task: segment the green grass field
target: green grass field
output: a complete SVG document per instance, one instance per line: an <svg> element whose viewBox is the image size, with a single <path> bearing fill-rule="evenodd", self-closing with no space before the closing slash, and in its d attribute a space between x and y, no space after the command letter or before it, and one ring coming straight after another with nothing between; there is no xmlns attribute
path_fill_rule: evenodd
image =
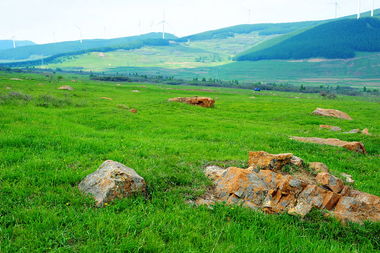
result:
<svg viewBox="0 0 380 253"><path fill-rule="evenodd" d="M251 252L374 252L380 250L380 223L371 223L342 225L334 220L325 218L317 210L302 219L288 215L269 215L243 208L218 205L212 209L191 206L185 202L204 193L211 182L202 173L206 164L245 166L249 151L262 150L272 153L291 152L308 162L317 161L326 163L334 175L344 172L351 174L356 181L355 188L380 196L380 138L379 101L367 98L339 96L336 100L326 100L315 94L304 94L269 92L254 93L248 90L212 88L212 92L189 90L201 87L172 86L132 83L111 83L90 81L82 77L65 75L63 81L51 83L42 75L0 73L0 252ZM137 197L115 201L105 208L96 208L92 199L81 194L77 187L78 183L107 159L115 160L135 169L148 183L149 198ZM362 155L339 148L296 142L288 139L292 135L340 138L344 140L363 141L369 154ZM214 108L202 108L179 103L168 103L167 98L192 95L209 96L217 100ZM310 115L316 107L339 109L348 113L355 120L347 121ZM372 136L358 134L350 135L318 129L320 124L338 125L344 130L369 128ZM120 104L138 109L137 115L120 108ZM74 91L56 90L63 84L74 86ZM111 97L112 101L100 99L100 97ZM18 82L10 78L22 78Z"/></svg>

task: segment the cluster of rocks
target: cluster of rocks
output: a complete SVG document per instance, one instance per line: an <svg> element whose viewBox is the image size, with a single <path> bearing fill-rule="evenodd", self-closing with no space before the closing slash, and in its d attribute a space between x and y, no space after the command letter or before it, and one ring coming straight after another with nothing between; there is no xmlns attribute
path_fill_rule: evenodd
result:
<svg viewBox="0 0 380 253"><path fill-rule="evenodd" d="M216 101L211 98L207 97L200 97L194 96L196 97L183 97L171 98L167 101L172 102L178 102L205 107L213 107L215 102Z"/></svg>
<svg viewBox="0 0 380 253"><path fill-rule="evenodd" d="M294 136L289 139L307 143L312 143L326 145L342 147L355 152L366 154L366 151L363 143L355 141L351 142L344 141L334 138L329 138L307 137L302 137ZM322 116L333 117L348 120L352 120L352 118L347 114L341 111L333 109L326 109L318 108L311 113ZM320 125L320 128L328 129L332 131L339 131L343 130L340 127L327 125ZM354 129L350 131L344 133L355 133L362 132L364 134L369 135L368 129L364 129L360 132L360 129Z"/></svg>
<svg viewBox="0 0 380 253"><path fill-rule="evenodd" d="M312 163L309 168L314 168L316 175L307 171L307 167L301 159L289 153L275 155L261 151L249 153L249 168L245 169L232 167L226 169L215 166L206 167L205 173L214 183L214 187L202 197L194 201L198 205L204 204L211 205L221 201L231 205L240 205L257 210L261 210L267 213L282 213L286 212L290 214L304 216L314 208L328 210L327 214L333 216L342 221L361 222L365 220L380 221L380 197L355 190L345 184L341 179L329 174L327 167L321 163ZM284 171L289 167L296 168L296 172L292 175Z"/></svg>
<svg viewBox="0 0 380 253"><path fill-rule="evenodd" d="M290 214L304 216L314 208L327 210L327 215L331 215L344 222L348 221L361 223L366 220L380 221L380 197L352 189L351 184L355 182L349 174L341 173L349 185L345 185L341 179L330 174L327 166L322 163L316 162L305 165L302 159L290 153L273 155L263 151L249 153L249 167L245 169L234 167L230 167L226 169L216 166L207 166L205 172L206 176L214 181L214 186L202 197L194 201L198 205L212 205L218 202L224 202L230 205L241 205L256 210L261 210L269 214L286 212ZM98 207L103 207L114 200L133 196L137 194L145 195L147 191L146 181L132 169L118 162L107 160L94 172L85 177L78 186L81 191L92 196L95 200ZM294 171L293 175L286 171L289 167Z"/></svg>

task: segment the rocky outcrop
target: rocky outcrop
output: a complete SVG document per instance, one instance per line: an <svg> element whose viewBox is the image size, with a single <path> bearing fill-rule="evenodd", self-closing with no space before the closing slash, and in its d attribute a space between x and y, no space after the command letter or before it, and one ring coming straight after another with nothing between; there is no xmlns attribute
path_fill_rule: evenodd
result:
<svg viewBox="0 0 380 253"><path fill-rule="evenodd" d="M365 154L366 152L364 145L360 142L348 142L333 138L326 138L328 139L313 137L300 137L292 136L291 139L302 142L308 143L312 143L326 145L342 147L352 151Z"/></svg>
<svg viewBox="0 0 380 253"><path fill-rule="evenodd" d="M74 90L74 88L70 86L66 85L62 86L56 89L63 90L71 90L69 91Z"/></svg>
<svg viewBox="0 0 380 253"><path fill-rule="evenodd" d="M326 109L318 108L312 112L313 114L321 116L333 117L348 120L352 120L352 118L347 114L341 111L333 109Z"/></svg>
<svg viewBox="0 0 380 253"><path fill-rule="evenodd" d="M340 127L328 125L320 125L320 128L324 129L328 129L332 131L341 131L342 129Z"/></svg>
<svg viewBox="0 0 380 253"><path fill-rule="evenodd" d="M208 97L178 97L176 98L171 98L167 101L172 102L180 102L189 104L194 105L205 107L212 107L214 104L215 102L216 101Z"/></svg>
<svg viewBox="0 0 380 253"><path fill-rule="evenodd" d="M315 176L304 171L303 175L310 177L308 181L296 174L292 175L281 170L289 166L295 166L292 160L293 155L289 153L276 155L270 154L266 152L261 151L257 152L250 152L249 157L249 168L245 169L234 167L230 167L226 169L216 166L210 166L206 167L205 173L214 183L214 187L207 192L204 196L194 202L199 205L203 204L212 205L218 202L224 202L230 205L239 205L256 210L261 210L267 213L282 213L286 212L290 214L304 216L309 213L312 208L315 208L327 210L329 214L343 221L362 222L366 220L376 221L380 221L380 198L376 196L354 190L344 184L342 180L326 172L320 172ZM303 167L298 167L299 170L303 170Z"/></svg>
<svg viewBox="0 0 380 253"><path fill-rule="evenodd" d="M133 169L129 168L122 164L111 160L107 160L94 172L85 177L80 183L78 187L84 193L92 195L96 202L97 206L101 206L118 198L123 198L131 196L135 194L142 194L146 193L146 184L144 179L136 173Z"/></svg>

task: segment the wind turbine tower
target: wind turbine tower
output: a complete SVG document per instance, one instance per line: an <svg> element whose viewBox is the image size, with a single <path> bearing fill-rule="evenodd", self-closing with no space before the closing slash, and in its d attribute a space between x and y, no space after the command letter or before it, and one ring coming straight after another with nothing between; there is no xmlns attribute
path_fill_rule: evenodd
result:
<svg viewBox="0 0 380 253"><path fill-rule="evenodd" d="M360 19L361 11L361 0L358 0L357 4L358 10L357 15L357 19Z"/></svg>
<svg viewBox="0 0 380 253"><path fill-rule="evenodd" d="M165 16L165 10L163 13L163 19L160 23L159 21L159 24L162 24L162 39L165 39L165 25L167 24Z"/></svg>
<svg viewBox="0 0 380 253"><path fill-rule="evenodd" d="M376 0L372 0L372 4L371 13L371 17L375 16L374 15L375 1Z"/></svg>
<svg viewBox="0 0 380 253"><path fill-rule="evenodd" d="M83 44L82 37L82 30L81 29L77 24L76 27L78 29L80 37L80 43Z"/></svg>
<svg viewBox="0 0 380 253"><path fill-rule="evenodd" d="M335 1L334 6L335 4L335 20L338 16L338 5L339 7L338 1Z"/></svg>
<svg viewBox="0 0 380 253"><path fill-rule="evenodd" d="M15 36L12 36L13 48L16 48Z"/></svg>

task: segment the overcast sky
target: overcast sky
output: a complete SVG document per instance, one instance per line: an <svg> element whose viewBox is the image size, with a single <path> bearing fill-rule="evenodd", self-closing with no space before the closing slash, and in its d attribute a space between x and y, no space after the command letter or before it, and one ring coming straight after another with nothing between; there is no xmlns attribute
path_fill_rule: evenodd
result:
<svg viewBox="0 0 380 253"><path fill-rule="evenodd" d="M162 20L164 11L168 23L167 32L182 36L228 26L246 23L283 22L326 19L335 17L335 0L0 0L0 39L10 39L13 35L18 40L31 40L38 43L48 43L58 41L79 40L81 30L83 39L98 38L108 38L121 37L156 31L161 31L161 27L158 23ZM339 0L338 17L357 13L358 0ZM361 11L371 10L372 0L361 0ZM380 0L375 0L375 8L380 8Z"/></svg>

